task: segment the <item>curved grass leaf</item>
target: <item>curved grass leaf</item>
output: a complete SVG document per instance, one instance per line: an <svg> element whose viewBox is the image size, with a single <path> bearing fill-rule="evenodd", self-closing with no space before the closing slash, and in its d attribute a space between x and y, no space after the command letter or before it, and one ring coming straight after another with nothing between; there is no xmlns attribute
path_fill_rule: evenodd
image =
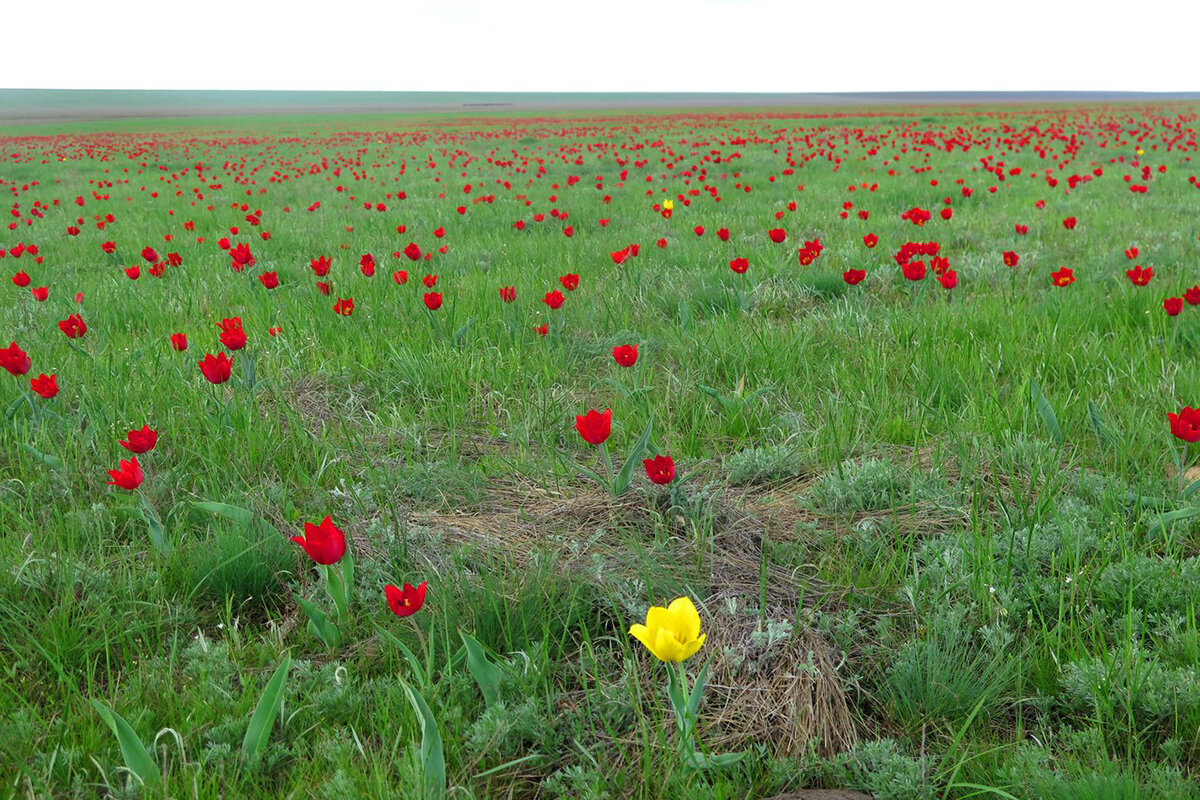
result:
<svg viewBox="0 0 1200 800"><path fill-rule="evenodd" d="M634 472L646 449L652 434L653 419L650 419L642 434L634 445L627 457L620 471L615 478L613 486L613 496L621 495L629 486Z"/></svg>
<svg viewBox="0 0 1200 800"><path fill-rule="evenodd" d="M254 513L248 509L219 502L205 501L192 501L191 505L199 510L245 525L250 525L254 519Z"/></svg>
<svg viewBox="0 0 1200 800"><path fill-rule="evenodd" d="M439 800L444 796L446 787L446 772L442 739L434 716L423 696L402 680L401 683L407 697L417 716L422 735L421 754L423 773L423 797L427 800Z"/></svg>
<svg viewBox="0 0 1200 800"><path fill-rule="evenodd" d="M291 656L288 652L268 682L252 714L242 746L243 753L247 759L253 762L257 761L265 750L275 721L282 707L286 678L291 666Z"/></svg>
<svg viewBox="0 0 1200 800"><path fill-rule="evenodd" d="M336 649L340 646L340 632L335 623L328 619L327 615L314 603L295 594L294 598L308 618L308 630L331 650Z"/></svg>
<svg viewBox="0 0 1200 800"><path fill-rule="evenodd" d="M1031 378L1030 385L1031 397L1050 435L1057 444L1061 445L1063 441L1062 431L1053 408L1042 392L1037 382Z"/></svg>
<svg viewBox="0 0 1200 800"><path fill-rule="evenodd" d="M91 703L116 737L127 769L145 785L156 785L162 783L162 775L150 752L141 741L128 723L118 714L92 698Z"/></svg>
<svg viewBox="0 0 1200 800"><path fill-rule="evenodd" d="M1200 507L1188 507L1190 508L1181 509L1164 514L1152 523L1151 529L1167 527L1175 522L1195 516L1200 515Z"/></svg>
<svg viewBox="0 0 1200 800"><path fill-rule="evenodd" d="M429 685L424 668L422 666L420 661L410 648L396 636L382 627L376 626L376 630L382 638L390 642L399 650L423 688L427 689Z"/></svg>
<svg viewBox="0 0 1200 800"><path fill-rule="evenodd" d="M492 705L500 700L500 691L499 684L503 674L502 670L488 658L481 644L469 634L459 631L467 651L467 666L469 671L479 687L487 704Z"/></svg>

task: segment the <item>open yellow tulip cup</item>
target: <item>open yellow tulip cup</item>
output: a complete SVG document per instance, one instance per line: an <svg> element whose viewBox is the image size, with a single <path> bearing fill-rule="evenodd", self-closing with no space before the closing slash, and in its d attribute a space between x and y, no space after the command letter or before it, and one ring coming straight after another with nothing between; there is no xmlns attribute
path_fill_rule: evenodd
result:
<svg viewBox="0 0 1200 800"><path fill-rule="evenodd" d="M687 686L687 678L683 662L698 652L707 638L702 633L699 613L689 597L678 597L666 607L653 606L648 610L645 624L633 624L628 632L645 645L654 656L667 664L668 674L667 692L673 708L680 739L680 756L686 765L698 769L729 766L737 763L744 757L745 753L733 753L714 756L697 751L696 735L700 700L707 681L708 663L702 666L690 691Z"/></svg>

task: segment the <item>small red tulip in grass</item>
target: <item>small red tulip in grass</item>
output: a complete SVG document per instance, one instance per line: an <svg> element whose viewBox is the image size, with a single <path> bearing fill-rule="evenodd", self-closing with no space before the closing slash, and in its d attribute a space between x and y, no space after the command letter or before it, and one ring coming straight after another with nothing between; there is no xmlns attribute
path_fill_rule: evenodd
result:
<svg viewBox="0 0 1200 800"><path fill-rule="evenodd" d="M346 552L346 540L343 532L333 524L331 516L327 516L318 526L306 522L303 536L291 536L291 541L299 544L314 562L321 565L329 565L337 563Z"/></svg>
<svg viewBox="0 0 1200 800"><path fill-rule="evenodd" d="M1057 287L1064 287L1069 285L1075 281L1073 270L1067 267L1063 267L1057 271L1051 273L1053 285Z"/></svg>
<svg viewBox="0 0 1200 800"><path fill-rule="evenodd" d="M23 376L31 369L31 360L15 341L7 348L0 348L0 366L15 376Z"/></svg>
<svg viewBox="0 0 1200 800"><path fill-rule="evenodd" d="M200 369L206 380L214 384L221 384L227 382L231 376L232 361L222 352L215 357L211 354L206 354L203 360L198 362Z"/></svg>
<svg viewBox="0 0 1200 800"><path fill-rule="evenodd" d="M423 582L416 587L406 582L401 588L391 584L385 585L385 596L389 607L393 613L400 617L410 616L420 610L426 600L427 582Z"/></svg>
<svg viewBox="0 0 1200 800"><path fill-rule="evenodd" d="M652 459L645 459L643 463L648 479L658 485L668 484L674 480L676 476L675 464L670 456L660 455Z"/></svg>
<svg viewBox="0 0 1200 800"><path fill-rule="evenodd" d="M57 384L56 375L52 375L48 376L43 373L31 380L31 390L43 398L48 400L56 396L59 392L59 388Z"/></svg>
<svg viewBox="0 0 1200 800"><path fill-rule="evenodd" d="M131 491L137 489L143 482L144 476L136 457L126 460L119 460L119 469L107 471L110 476L108 484Z"/></svg>
<svg viewBox="0 0 1200 800"><path fill-rule="evenodd" d="M1200 408L1184 407L1177 413L1168 413L1168 419L1172 434L1185 442L1191 443L1200 442Z"/></svg>
<svg viewBox="0 0 1200 800"><path fill-rule="evenodd" d="M1180 297L1170 297L1163 300L1163 306L1165 313L1169 316L1176 316L1182 311L1183 303L1183 299Z"/></svg>
<svg viewBox="0 0 1200 800"><path fill-rule="evenodd" d="M632 345L623 345L614 347L613 352L613 357L617 364L623 367L631 367L636 363L638 356L638 346L634 344Z"/></svg>
<svg viewBox="0 0 1200 800"><path fill-rule="evenodd" d="M153 449L156 445L158 437L158 432L145 424L141 430L131 430L127 432L126 441L119 442L120 446L135 454L143 454Z"/></svg>

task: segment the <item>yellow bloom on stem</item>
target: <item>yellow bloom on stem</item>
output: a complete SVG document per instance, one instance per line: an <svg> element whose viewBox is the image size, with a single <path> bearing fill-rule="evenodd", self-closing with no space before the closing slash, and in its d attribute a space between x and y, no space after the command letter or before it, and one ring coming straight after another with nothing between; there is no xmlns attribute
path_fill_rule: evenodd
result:
<svg viewBox="0 0 1200 800"><path fill-rule="evenodd" d="M706 636L700 633L701 621L697 610L689 597L679 597L671 602L667 608L652 606L648 611L645 625L633 624L628 632L645 645L655 657L664 662L682 662L696 653L704 643Z"/></svg>
<svg viewBox="0 0 1200 800"><path fill-rule="evenodd" d="M673 201L669 199L665 199L662 204L662 208L669 211L673 209Z"/></svg>

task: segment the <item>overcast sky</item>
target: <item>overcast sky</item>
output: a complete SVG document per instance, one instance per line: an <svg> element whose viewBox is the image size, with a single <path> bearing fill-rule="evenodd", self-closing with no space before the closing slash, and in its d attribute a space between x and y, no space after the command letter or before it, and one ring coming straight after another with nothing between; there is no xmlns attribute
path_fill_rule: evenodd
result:
<svg viewBox="0 0 1200 800"><path fill-rule="evenodd" d="M318 4L264 0L64 0L35 2L6 3L0 61L0 88L389 90L394 91L676 91L777 92L1030 90L1198 91L1200 71L1194 65L1200 12L1192 3L1152 0L1116 5L1040 0L1002 2L873 0L690 0L683 2L632 0L489 2L483 0L370 2L351 0Z"/></svg>

